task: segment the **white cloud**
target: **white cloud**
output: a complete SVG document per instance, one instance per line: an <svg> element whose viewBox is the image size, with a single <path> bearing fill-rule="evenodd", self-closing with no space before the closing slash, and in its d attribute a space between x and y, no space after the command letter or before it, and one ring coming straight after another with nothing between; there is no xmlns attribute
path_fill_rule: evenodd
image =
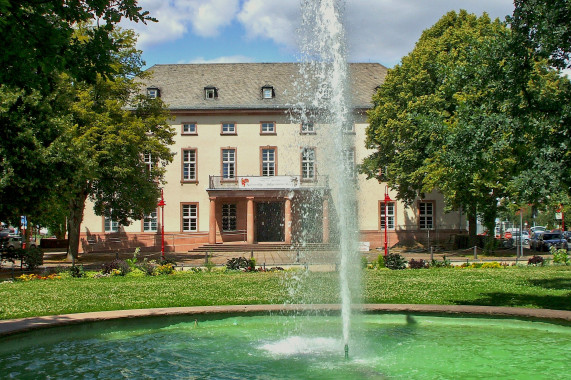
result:
<svg viewBox="0 0 571 380"><path fill-rule="evenodd" d="M502 18L513 11L513 0L437 0L429 2L422 0L356 0L345 2L345 23L346 24L350 61L370 61L379 62L392 66L412 50L422 31L432 26L438 19L451 10L465 9L470 12L480 15L485 11L493 18L498 17ZM245 0L242 8L237 17L244 27L249 38L264 38L272 40L277 44L291 48L295 48L300 17L299 2L278 0Z"/></svg>
<svg viewBox="0 0 571 380"><path fill-rule="evenodd" d="M486 11L492 18L498 17L502 19L513 11L513 0L444 0L428 2L420 0L363 0L356 2L348 2L346 6L346 22L350 59L354 61L364 61L369 60L376 61L392 66L413 49L423 30L428 29L448 11L465 9L469 12L479 15Z"/></svg>
<svg viewBox="0 0 571 380"><path fill-rule="evenodd" d="M178 64L193 63L246 63L255 62L255 58L239 55L232 56L224 56L211 59L206 59L203 57L197 57L191 60L185 61L181 61L177 62Z"/></svg>
<svg viewBox="0 0 571 380"><path fill-rule="evenodd" d="M280 45L292 48L296 46L296 32L300 18L300 7L298 1L270 0L246 0L243 5L242 10L238 13L237 18L244 27L249 38L263 38L272 40Z"/></svg>
<svg viewBox="0 0 571 380"><path fill-rule="evenodd" d="M149 11L151 16L157 19L157 23L150 22L145 25L141 23L121 22L122 26L134 29L139 34L138 47L145 47L179 39L192 30L194 34L204 37L213 37L218 35L224 27L228 25L234 20L239 9L239 0L140 0L139 4L144 10Z"/></svg>

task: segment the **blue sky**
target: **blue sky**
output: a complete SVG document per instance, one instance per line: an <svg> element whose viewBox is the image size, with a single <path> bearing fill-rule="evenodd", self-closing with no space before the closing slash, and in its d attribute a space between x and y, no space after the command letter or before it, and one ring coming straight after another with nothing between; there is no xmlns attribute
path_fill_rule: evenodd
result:
<svg viewBox="0 0 571 380"><path fill-rule="evenodd" d="M139 0L139 5L160 21L149 25L123 23L123 27L131 27L139 33L138 47L143 50L143 57L149 67L155 64L181 63L236 62L293 62L297 60L298 53L296 32L300 18L300 0ZM412 50L422 31L430 27L447 11L463 9L479 15L486 11L492 18L498 17L502 19L513 11L513 0L346 0L344 17L350 62L378 62L390 68L398 63L402 57Z"/></svg>

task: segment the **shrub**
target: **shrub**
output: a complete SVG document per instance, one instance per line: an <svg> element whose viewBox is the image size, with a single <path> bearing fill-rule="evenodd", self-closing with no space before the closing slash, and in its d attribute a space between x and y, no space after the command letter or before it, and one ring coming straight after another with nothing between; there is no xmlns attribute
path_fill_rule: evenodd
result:
<svg viewBox="0 0 571 380"><path fill-rule="evenodd" d="M487 262L482 264L481 268L499 268L503 267L497 262L495 261L493 262Z"/></svg>
<svg viewBox="0 0 571 380"><path fill-rule="evenodd" d="M446 256L443 256L443 260L441 261L434 259L431 261L430 266L431 267L439 268L444 267L450 267L452 266L450 260L447 259Z"/></svg>
<svg viewBox="0 0 571 380"><path fill-rule="evenodd" d="M72 278L81 278L86 277L86 274L83 265L77 266L74 265L70 267L68 271Z"/></svg>
<svg viewBox="0 0 571 380"><path fill-rule="evenodd" d="M559 264L569 265L570 263L569 257L566 249L556 249L553 247L551 247L551 252L553 255L553 262Z"/></svg>
<svg viewBox="0 0 571 380"><path fill-rule="evenodd" d="M166 264L157 266L155 269L154 274L159 275L168 275L174 273L174 268L173 264L169 263Z"/></svg>
<svg viewBox="0 0 571 380"><path fill-rule="evenodd" d="M154 274L155 268L159 265L153 260L149 261L148 262L146 258L142 262L137 265L137 269L150 276Z"/></svg>
<svg viewBox="0 0 571 380"><path fill-rule="evenodd" d="M102 273L104 274L119 275L124 276L131 271L129 264L123 260L116 259L111 262L102 264Z"/></svg>
<svg viewBox="0 0 571 380"><path fill-rule="evenodd" d="M405 269L407 264L407 263L404 257L399 254L388 254L386 257L385 262L385 266L390 269L396 270Z"/></svg>
<svg viewBox="0 0 571 380"><path fill-rule="evenodd" d="M366 257L365 256L361 256L361 267L362 269L366 269L368 265L368 261Z"/></svg>
<svg viewBox="0 0 571 380"><path fill-rule="evenodd" d="M31 270L35 269L43 264L43 260L44 252L39 248L35 248L23 249L18 250L18 255L21 257L22 263L27 269Z"/></svg>
<svg viewBox="0 0 571 380"><path fill-rule="evenodd" d="M147 274L145 272L138 268L133 269L133 270L126 274L126 277L145 277Z"/></svg>
<svg viewBox="0 0 571 380"><path fill-rule="evenodd" d="M411 259L408 264L409 264L409 268L414 269L424 269L429 267L428 262L427 262L422 259L419 260Z"/></svg>
<svg viewBox="0 0 571 380"><path fill-rule="evenodd" d="M544 257L535 255L528 260L528 265L536 265L543 266L544 264Z"/></svg>
<svg viewBox="0 0 571 380"><path fill-rule="evenodd" d="M235 270L246 269L250 267L250 260L249 260L244 257L236 257L234 258L227 259L226 268L230 270Z"/></svg>
<svg viewBox="0 0 571 380"><path fill-rule="evenodd" d="M377 262L376 261L377 268L384 268L386 267L385 262L385 258L383 254L379 254L381 255L378 255Z"/></svg>
<svg viewBox="0 0 571 380"><path fill-rule="evenodd" d="M160 262L161 265L170 264L172 264L174 268L175 266L176 268L176 262L174 257L166 256L165 257L161 257Z"/></svg>

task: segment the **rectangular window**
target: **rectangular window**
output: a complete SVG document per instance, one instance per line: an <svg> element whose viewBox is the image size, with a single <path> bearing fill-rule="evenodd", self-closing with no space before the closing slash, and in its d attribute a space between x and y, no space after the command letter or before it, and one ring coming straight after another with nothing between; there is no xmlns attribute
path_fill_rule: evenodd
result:
<svg viewBox="0 0 571 380"><path fill-rule="evenodd" d="M204 88L205 94L205 99L214 99L218 97L217 89L214 87L206 87Z"/></svg>
<svg viewBox="0 0 571 380"><path fill-rule="evenodd" d="M143 221L143 232L157 232L158 230L158 222L157 211L153 211L153 212L145 217Z"/></svg>
<svg viewBox="0 0 571 380"><path fill-rule="evenodd" d="M198 232L198 204L182 204L182 232Z"/></svg>
<svg viewBox="0 0 571 380"><path fill-rule="evenodd" d="M419 202L419 229L434 229L434 206L433 202Z"/></svg>
<svg viewBox="0 0 571 380"><path fill-rule="evenodd" d="M144 153L143 159L144 159L145 166L148 173L151 173L154 165L152 157L153 156L149 153Z"/></svg>
<svg viewBox="0 0 571 380"><path fill-rule="evenodd" d="M302 180L315 180L315 148L303 148L301 157L302 169Z"/></svg>
<svg viewBox="0 0 571 380"><path fill-rule="evenodd" d="M344 125L344 127L343 131L346 133L354 133L355 131L354 124L352 123L350 124L348 124Z"/></svg>
<svg viewBox="0 0 571 380"><path fill-rule="evenodd" d="M342 150L343 165L343 169L347 177L351 178L355 178L356 176L355 159L355 153L354 149L344 149L346 150Z"/></svg>
<svg viewBox="0 0 571 380"><path fill-rule="evenodd" d="M224 180L230 180L235 179L236 171L236 149L222 149L222 176Z"/></svg>
<svg viewBox="0 0 571 380"><path fill-rule="evenodd" d="M193 122L192 123L188 122L190 123L182 123L182 134L191 135L196 135L197 133L197 124Z"/></svg>
<svg viewBox="0 0 571 380"><path fill-rule="evenodd" d="M110 218L112 217L105 216L104 219L104 232L109 233L118 232L119 230L119 223L116 221L114 221Z"/></svg>
<svg viewBox="0 0 571 380"><path fill-rule="evenodd" d="M237 208L236 204L222 204L222 230L226 232L231 231L237 231Z"/></svg>
<svg viewBox="0 0 571 380"><path fill-rule="evenodd" d="M221 130L221 134L230 134L235 135L236 133L236 123L230 122L226 123L222 123Z"/></svg>
<svg viewBox="0 0 571 380"><path fill-rule="evenodd" d="M394 202L390 202L386 203L386 209L385 206L385 202L380 202L380 226L381 230L385 230L385 209L386 213L387 229L391 230L395 230L395 209L396 207Z"/></svg>
<svg viewBox="0 0 571 380"><path fill-rule="evenodd" d="M270 99L274 97L274 91L273 87L263 87L262 90L262 94L264 99Z"/></svg>
<svg viewBox="0 0 571 380"><path fill-rule="evenodd" d="M182 181L197 181L197 154L196 149L184 149L182 152Z"/></svg>
<svg viewBox="0 0 571 380"><path fill-rule="evenodd" d="M301 133L304 134L314 134L315 132L315 130L314 123L309 121L303 121L301 125Z"/></svg>
<svg viewBox="0 0 571 380"><path fill-rule="evenodd" d="M262 172L262 176L276 176L276 147L269 147L267 148L262 148L261 151Z"/></svg>
<svg viewBox="0 0 571 380"><path fill-rule="evenodd" d="M147 95L150 99L154 99L158 97L159 97L159 90L155 88L148 88L147 91Z"/></svg>
<svg viewBox="0 0 571 380"><path fill-rule="evenodd" d="M263 134L275 134L276 132L275 126L275 122L261 122L260 133Z"/></svg>

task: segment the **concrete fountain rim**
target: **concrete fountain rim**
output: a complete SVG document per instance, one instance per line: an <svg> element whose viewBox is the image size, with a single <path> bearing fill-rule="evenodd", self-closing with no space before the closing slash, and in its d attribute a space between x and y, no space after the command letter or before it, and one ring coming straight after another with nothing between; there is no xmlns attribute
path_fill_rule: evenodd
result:
<svg viewBox="0 0 571 380"><path fill-rule="evenodd" d="M135 318L165 316L246 313L303 311L341 311L341 304L261 304L259 305L228 305L161 308L104 311L54 315L14 319L0 320L0 337L38 329L90 322ZM483 316L490 317L510 317L541 320L563 323L571 323L571 311L547 309L532 309L528 308L466 305L403 304L359 304L352 307L357 310L369 312L417 313Z"/></svg>

